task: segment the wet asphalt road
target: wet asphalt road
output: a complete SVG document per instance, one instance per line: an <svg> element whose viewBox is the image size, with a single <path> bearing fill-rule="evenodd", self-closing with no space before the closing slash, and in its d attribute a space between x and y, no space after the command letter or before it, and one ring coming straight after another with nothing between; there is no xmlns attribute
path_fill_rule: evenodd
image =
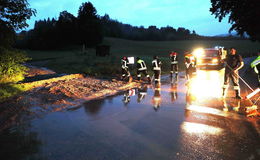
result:
<svg viewBox="0 0 260 160"><path fill-rule="evenodd" d="M201 159L218 160L222 159L227 160L247 160L259 159L260 155L259 130L254 124L259 123L259 121L250 121L243 115L238 113L239 109L244 103L231 97L231 93L224 101L220 97L219 85L223 82L209 80L213 77L218 77L218 73L206 72L201 72L199 76L213 83L203 82L203 86L197 87L196 79L191 86L185 84L185 80L182 77L177 84L171 82L170 78L165 78L162 83L160 90L150 85L128 91L119 95L96 101L90 101L79 107L62 112L56 112L45 115L42 117L31 119L28 117L24 117L20 124L2 132L0 135L0 146L1 159L14 159L53 160L134 160L172 160L176 159L185 160Z"/></svg>

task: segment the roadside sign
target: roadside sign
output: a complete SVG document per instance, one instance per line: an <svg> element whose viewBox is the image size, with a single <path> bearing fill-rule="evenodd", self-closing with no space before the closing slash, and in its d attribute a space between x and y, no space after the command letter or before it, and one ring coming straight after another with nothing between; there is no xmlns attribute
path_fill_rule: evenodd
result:
<svg viewBox="0 0 260 160"><path fill-rule="evenodd" d="M129 62L129 64L134 64L135 62L134 57L127 57Z"/></svg>

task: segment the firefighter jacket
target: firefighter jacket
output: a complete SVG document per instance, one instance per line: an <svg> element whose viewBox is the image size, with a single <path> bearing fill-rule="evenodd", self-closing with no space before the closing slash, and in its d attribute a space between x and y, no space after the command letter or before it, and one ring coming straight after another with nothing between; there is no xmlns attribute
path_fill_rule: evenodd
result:
<svg viewBox="0 0 260 160"><path fill-rule="evenodd" d="M126 60L122 59L121 61L122 69L128 69L129 62L127 61L129 60Z"/></svg>
<svg viewBox="0 0 260 160"><path fill-rule="evenodd" d="M170 55L171 64L178 64L178 58L176 54L175 55L171 54Z"/></svg>
<svg viewBox="0 0 260 160"><path fill-rule="evenodd" d="M161 70L161 61L158 59L154 59L152 62L153 70Z"/></svg>
<svg viewBox="0 0 260 160"><path fill-rule="evenodd" d="M251 63L251 67L254 68L255 72L258 74L260 74L260 56L259 56Z"/></svg>
<svg viewBox="0 0 260 160"><path fill-rule="evenodd" d="M145 62L143 60L139 59L137 62L137 69L140 71L147 70L147 68Z"/></svg>
<svg viewBox="0 0 260 160"><path fill-rule="evenodd" d="M233 55L228 55L226 59L225 58L226 65L225 69L230 72L231 70L235 70L239 68L240 67L242 62L243 62L243 60L241 56L237 54Z"/></svg>

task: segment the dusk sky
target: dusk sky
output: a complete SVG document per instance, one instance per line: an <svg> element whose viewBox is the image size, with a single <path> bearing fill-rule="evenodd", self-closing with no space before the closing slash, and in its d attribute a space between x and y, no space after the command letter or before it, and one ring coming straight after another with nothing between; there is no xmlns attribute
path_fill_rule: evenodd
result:
<svg viewBox="0 0 260 160"><path fill-rule="evenodd" d="M209 11L211 5L209 0L88 0L93 4L97 11L98 15L102 16L107 13L110 17L110 18L118 20L118 21L136 26L141 26L147 27L151 25L155 25L159 28L168 25L174 27L174 28L183 27L190 30L195 30L198 34L211 36L215 35L224 34L228 33L228 31L231 25L227 23L227 19L225 19L220 24L218 21ZM78 12L79 7L83 2L87 2L87 0L28 0L30 7L36 9L37 11L36 17L32 17L28 22L30 26L29 25L29 29L33 28L35 20L38 20L50 17L51 18L58 18L60 12L66 10L76 16Z"/></svg>

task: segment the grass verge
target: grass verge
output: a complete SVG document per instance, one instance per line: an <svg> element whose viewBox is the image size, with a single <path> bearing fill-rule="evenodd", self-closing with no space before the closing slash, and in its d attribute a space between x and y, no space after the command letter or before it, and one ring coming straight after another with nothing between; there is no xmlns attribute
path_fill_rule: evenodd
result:
<svg viewBox="0 0 260 160"><path fill-rule="evenodd" d="M27 84L28 85L20 84L0 84L0 102L4 101L5 100L10 97L12 97L21 93L29 90L32 89L32 86Z"/></svg>

